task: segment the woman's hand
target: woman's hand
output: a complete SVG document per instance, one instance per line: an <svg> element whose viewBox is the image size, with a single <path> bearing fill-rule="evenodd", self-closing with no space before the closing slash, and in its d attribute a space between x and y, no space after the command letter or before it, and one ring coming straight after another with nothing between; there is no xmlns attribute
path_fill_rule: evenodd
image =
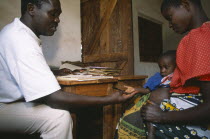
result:
<svg viewBox="0 0 210 139"><path fill-rule="evenodd" d="M165 112L164 112L160 109L159 105L158 105L154 103L150 104L152 103L148 104L148 103L142 107L141 111L141 115L144 120L154 123L158 123L162 122L162 117L163 117Z"/></svg>

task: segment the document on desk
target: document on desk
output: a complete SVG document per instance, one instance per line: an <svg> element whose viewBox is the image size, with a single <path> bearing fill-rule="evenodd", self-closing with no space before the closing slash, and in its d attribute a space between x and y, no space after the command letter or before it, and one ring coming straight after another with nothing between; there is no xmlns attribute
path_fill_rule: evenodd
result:
<svg viewBox="0 0 210 139"><path fill-rule="evenodd" d="M104 79L113 78L113 76L100 76L86 75L75 75L69 74L71 75L62 76L58 76L57 79L60 80L67 80L72 81L70 80L75 81L84 81L93 80Z"/></svg>
<svg viewBox="0 0 210 139"><path fill-rule="evenodd" d="M63 68L70 69L72 71L80 69L82 69L82 67L77 66L67 63L65 63L61 65L59 69L65 69Z"/></svg>

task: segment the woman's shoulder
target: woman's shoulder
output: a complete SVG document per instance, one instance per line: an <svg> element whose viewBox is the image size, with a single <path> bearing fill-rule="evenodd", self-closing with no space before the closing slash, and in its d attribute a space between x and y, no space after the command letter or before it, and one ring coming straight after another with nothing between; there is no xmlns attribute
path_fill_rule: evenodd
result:
<svg viewBox="0 0 210 139"><path fill-rule="evenodd" d="M193 49L201 49L199 48L206 49L207 47L207 52L210 46L210 21L209 23L205 23L200 27L192 30L185 36L184 36L182 40L181 40L179 45L183 48L184 46L188 48L185 49L189 49L189 47L193 47Z"/></svg>
<svg viewBox="0 0 210 139"><path fill-rule="evenodd" d="M199 38L200 39L204 39L202 40L206 39L209 40L210 34L210 22L205 22L207 23L203 23L202 26L199 27L190 31L186 36L186 38L193 39Z"/></svg>

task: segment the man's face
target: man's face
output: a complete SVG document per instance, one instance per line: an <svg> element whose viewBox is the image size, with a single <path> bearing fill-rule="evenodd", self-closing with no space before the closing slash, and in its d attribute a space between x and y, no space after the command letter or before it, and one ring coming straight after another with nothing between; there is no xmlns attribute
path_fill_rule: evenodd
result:
<svg viewBox="0 0 210 139"><path fill-rule="evenodd" d="M172 73L173 73L173 72L176 67L175 61L174 63L172 59L170 56L164 56L160 58L158 62L158 63L160 70L160 74L164 77Z"/></svg>
<svg viewBox="0 0 210 139"><path fill-rule="evenodd" d="M176 33L182 34L185 33L190 30L190 25L191 27L190 23L191 17L190 13L188 9L182 5L178 6L180 7L174 7L172 6L163 11L162 14L169 23L169 27L173 29Z"/></svg>
<svg viewBox="0 0 210 139"><path fill-rule="evenodd" d="M37 36L43 35L46 36L52 36L56 30L57 26L60 21L59 17L62 11L61 12L61 8L59 0L49 0L49 3L45 2L42 3L41 7L39 7L35 6L34 11L34 15L32 17L33 30Z"/></svg>

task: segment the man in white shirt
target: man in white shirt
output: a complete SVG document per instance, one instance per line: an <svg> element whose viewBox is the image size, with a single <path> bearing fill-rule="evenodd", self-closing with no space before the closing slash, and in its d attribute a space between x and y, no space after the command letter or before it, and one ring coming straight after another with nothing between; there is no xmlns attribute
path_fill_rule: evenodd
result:
<svg viewBox="0 0 210 139"><path fill-rule="evenodd" d="M21 19L17 18L11 23L4 27L0 33L0 109L0 131L11 132L17 132L29 134L36 133L40 133L41 138L48 139L72 139L72 121L69 112L64 110L50 108L50 104L58 104L69 106L69 107L80 106L103 105L119 103L123 102L132 97L134 93L127 95L123 95L119 92L117 92L105 97L97 97L83 96L64 92L59 89L61 89L55 77L49 68L42 53L40 35L49 36L53 35L60 21L59 16L62 13L59 0L22 0L21 6L22 14Z"/></svg>

